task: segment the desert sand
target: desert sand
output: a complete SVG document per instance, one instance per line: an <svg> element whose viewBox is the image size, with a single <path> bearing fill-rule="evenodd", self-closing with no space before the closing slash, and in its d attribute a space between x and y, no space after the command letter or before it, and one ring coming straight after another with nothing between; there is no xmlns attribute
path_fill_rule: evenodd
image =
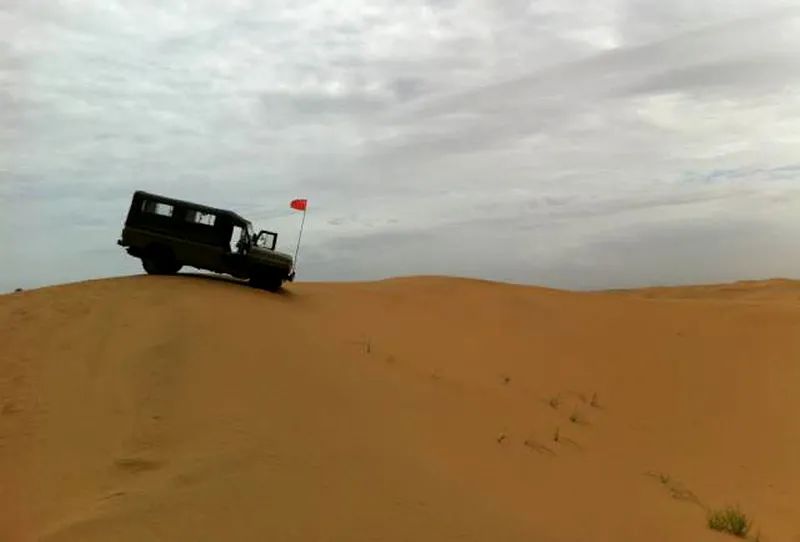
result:
<svg viewBox="0 0 800 542"><path fill-rule="evenodd" d="M454 278L416 277L365 283L296 283L277 296L223 280L184 276L164 277L138 276L57 286L0 296L0 541L544 541L735 541L706 527L707 510L737 504L753 521L751 536L766 541L800 541L800 283L789 281L745 282L727 285L581 293Z"/></svg>

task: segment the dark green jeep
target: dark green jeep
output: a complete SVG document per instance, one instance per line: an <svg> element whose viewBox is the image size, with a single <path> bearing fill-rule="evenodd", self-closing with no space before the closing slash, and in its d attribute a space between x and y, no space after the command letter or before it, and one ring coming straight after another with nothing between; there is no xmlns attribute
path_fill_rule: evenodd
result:
<svg viewBox="0 0 800 542"><path fill-rule="evenodd" d="M185 265L248 280L255 286L272 291L279 291L284 281L293 281L295 275L293 258L289 255L275 250L277 233L262 230L256 235L250 222L234 212L170 198L141 191L135 191L118 245L126 247L128 254L141 259L146 272L150 274L175 274Z"/></svg>

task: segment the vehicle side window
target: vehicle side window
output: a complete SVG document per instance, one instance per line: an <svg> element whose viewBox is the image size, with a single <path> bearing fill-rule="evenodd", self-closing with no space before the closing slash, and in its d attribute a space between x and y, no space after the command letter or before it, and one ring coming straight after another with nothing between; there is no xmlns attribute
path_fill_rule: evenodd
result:
<svg viewBox="0 0 800 542"><path fill-rule="evenodd" d="M216 215L209 213L204 213L200 211L196 211L188 210L185 216L187 221L189 222L211 226L215 224L216 219Z"/></svg>
<svg viewBox="0 0 800 542"><path fill-rule="evenodd" d="M153 200L144 200L142 204L142 211L146 213L154 214L167 217L172 217L174 209L173 206L165 203L152 201Z"/></svg>
<svg viewBox="0 0 800 542"><path fill-rule="evenodd" d="M240 242L242 241L244 233L244 229L239 226L233 226L233 233L230 242L230 246L231 252L238 252L239 250Z"/></svg>

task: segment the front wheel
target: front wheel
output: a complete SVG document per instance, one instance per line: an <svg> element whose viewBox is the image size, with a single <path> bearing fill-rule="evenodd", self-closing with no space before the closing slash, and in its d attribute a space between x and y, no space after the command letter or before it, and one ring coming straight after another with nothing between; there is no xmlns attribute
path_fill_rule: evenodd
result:
<svg viewBox="0 0 800 542"><path fill-rule="evenodd" d="M253 277L250 281L251 285L257 288L263 289L272 292L276 292L280 290L283 282L280 278L273 276L268 275L264 276Z"/></svg>

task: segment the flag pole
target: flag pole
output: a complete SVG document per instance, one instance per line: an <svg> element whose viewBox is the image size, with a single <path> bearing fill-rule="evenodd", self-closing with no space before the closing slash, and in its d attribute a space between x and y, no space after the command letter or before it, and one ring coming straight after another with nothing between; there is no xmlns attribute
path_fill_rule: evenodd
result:
<svg viewBox="0 0 800 542"><path fill-rule="evenodd" d="M300 244L302 236L307 210L305 207L303 210L303 216L299 233L294 259L294 267L296 268L297 264L297 260L299 252Z"/></svg>

